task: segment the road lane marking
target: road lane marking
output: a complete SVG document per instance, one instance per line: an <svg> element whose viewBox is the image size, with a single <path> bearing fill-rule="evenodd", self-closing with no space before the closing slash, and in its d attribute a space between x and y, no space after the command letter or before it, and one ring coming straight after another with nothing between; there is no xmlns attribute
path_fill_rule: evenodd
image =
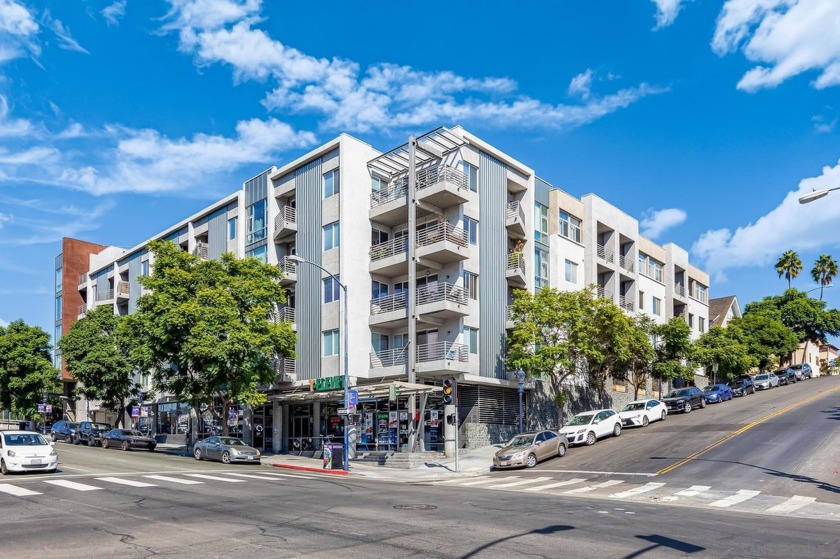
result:
<svg viewBox="0 0 840 559"><path fill-rule="evenodd" d="M785 514L793 512L802 508L816 501L816 498L796 495L795 495L786 501L780 504L770 508L765 511L766 513L777 514Z"/></svg>
<svg viewBox="0 0 840 559"><path fill-rule="evenodd" d="M28 496L41 495L42 493L19 487L11 485L2 484L0 487L0 492L6 493L15 496L21 497Z"/></svg>
<svg viewBox="0 0 840 559"><path fill-rule="evenodd" d="M204 482L194 480L190 480L160 475L147 475L142 477L180 484L188 485L203 484Z"/></svg>
<svg viewBox="0 0 840 559"><path fill-rule="evenodd" d="M459 486L471 486L498 482L500 478L485 478L476 481L472 481L461 484ZM510 480L519 479L518 475L506 479Z"/></svg>
<svg viewBox="0 0 840 559"><path fill-rule="evenodd" d="M103 477L95 479L106 482L134 487L156 487L156 485L154 484L131 480L114 477Z"/></svg>
<svg viewBox="0 0 840 559"><path fill-rule="evenodd" d="M502 489L535 483L540 483L552 479L551 477L537 477L525 480L515 481L511 483L507 483L496 485L489 486L486 488L493 489Z"/></svg>
<svg viewBox="0 0 840 559"><path fill-rule="evenodd" d="M629 476L635 476L654 477L658 475L657 473L627 472L599 471L577 470L553 470L539 469L538 473L566 473L590 475L606 475Z"/></svg>
<svg viewBox="0 0 840 559"><path fill-rule="evenodd" d="M709 506L719 508L727 508L733 505L746 501L755 497L761 493L760 491L748 490L739 490L735 494L720 500L710 503Z"/></svg>
<svg viewBox="0 0 840 559"><path fill-rule="evenodd" d="M238 473L229 473L228 475L260 480L269 481L285 481L285 480L267 476L265 475L254 474Z"/></svg>
<svg viewBox="0 0 840 559"><path fill-rule="evenodd" d="M99 490L102 488L99 487L88 485L66 480L44 480L44 482L50 484L75 490L80 491L90 491Z"/></svg>
<svg viewBox="0 0 840 559"><path fill-rule="evenodd" d="M620 499L630 497L651 491L660 488L666 484L664 483L647 483L647 484L631 489L621 492L615 493L609 496L611 498L616 498Z"/></svg>
<svg viewBox="0 0 840 559"><path fill-rule="evenodd" d="M578 494L593 491L597 489L609 487L625 483L621 480L610 480L597 484L595 484L584 487L571 490L564 492L567 494Z"/></svg>
<svg viewBox="0 0 840 559"><path fill-rule="evenodd" d="M324 476L320 475L291 474L272 472L260 472L262 474L270 476L274 476L290 478L317 479L324 479Z"/></svg>
<svg viewBox="0 0 840 559"><path fill-rule="evenodd" d="M205 474L184 474L187 476L197 478L210 480L215 481L221 481L231 483L241 483L246 481L244 480L234 479L218 476L209 475Z"/></svg>
<svg viewBox="0 0 840 559"><path fill-rule="evenodd" d="M587 481L587 478L577 478L569 480L548 484L542 485L534 487L526 488L525 491L541 491L575 484Z"/></svg>
<svg viewBox="0 0 840 559"><path fill-rule="evenodd" d="M833 392L840 390L840 385L829 389L825 390L805 399L798 401L748 424L700 450L682 459L677 462L658 471L657 474L663 474L668 473L696 459L707 452L719 446L740 435L756 426L805 404L820 398Z"/></svg>
<svg viewBox="0 0 840 559"><path fill-rule="evenodd" d="M694 485L685 490L675 493L676 496L692 497L697 495L703 492L710 490L711 488L710 486Z"/></svg>

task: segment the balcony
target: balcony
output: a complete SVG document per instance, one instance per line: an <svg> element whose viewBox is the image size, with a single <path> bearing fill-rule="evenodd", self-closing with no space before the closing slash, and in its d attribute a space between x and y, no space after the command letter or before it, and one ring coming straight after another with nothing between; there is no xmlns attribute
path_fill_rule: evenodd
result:
<svg viewBox="0 0 840 559"><path fill-rule="evenodd" d="M423 258L436 263L441 264L464 260L469 257L468 240L467 232L463 229L444 221L433 226L417 231L416 236L417 247L416 254L417 258Z"/></svg>
<svg viewBox="0 0 840 559"><path fill-rule="evenodd" d="M197 256L203 260L209 260L209 248L207 243L198 241L192 253Z"/></svg>
<svg viewBox="0 0 840 559"><path fill-rule="evenodd" d="M524 211L519 201L512 201L508 203L506 210L506 225L508 232L511 237L525 239L527 236L525 225L525 218Z"/></svg>
<svg viewBox="0 0 840 559"><path fill-rule="evenodd" d="M282 275L283 276L280 282L281 285L291 285L297 281L297 267L296 262L289 260L289 256L285 256L278 264L278 268Z"/></svg>
<svg viewBox="0 0 840 559"><path fill-rule="evenodd" d="M276 322L280 323L281 322L290 323L291 327L293 331L297 331L296 322L296 309L293 307L285 306L283 307L279 307L277 310Z"/></svg>
<svg viewBox="0 0 840 559"><path fill-rule="evenodd" d="M386 189L372 192L369 214L370 219L384 225L393 226L407 221L407 201L408 185L407 178L403 177L395 182Z"/></svg>
<svg viewBox="0 0 840 559"><path fill-rule="evenodd" d="M469 372L469 356L468 345L444 341L440 341L435 343L416 345L416 370L418 374L442 374L465 373Z"/></svg>
<svg viewBox="0 0 840 559"><path fill-rule="evenodd" d="M601 286L596 289L596 297L599 298L606 299L610 301L614 301L614 295L612 291L606 289L605 287Z"/></svg>
<svg viewBox="0 0 840 559"><path fill-rule="evenodd" d="M597 247L597 256L602 260L608 263L614 263L614 254L612 250L607 248L603 245L599 244Z"/></svg>
<svg viewBox="0 0 840 559"><path fill-rule="evenodd" d="M630 312L634 312L635 307L633 299L634 298L623 295L619 295L619 306L624 310Z"/></svg>
<svg viewBox="0 0 840 559"><path fill-rule="evenodd" d="M407 319L407 301L404 293L396 293L396 294L380 297L370 301L370 310L369 325L373 325L387 327L395 326Z"/></svg>
<svg viewBox="0 0 840 559"><path fill-rule="evenodd" d="M446 282L438 282L418 287L416 303L418 315L428 315L438 318L448 318L466 316L469 312L467 295L463 287Z"/></svg>
<svg viewBox="0 0 840 559"><path fill-rule="evenodd" d="M95 293L95 300L98 304L99 302L114 301L114 289L107 289L109 290L99 291L97 290Z"/></svg>
<svg viewBox="0 0 840 559"><path fill-rule="evenodd" d="M87 286L88 278L86 273L79 276L78 289L80 291L86 290Z"/></svg>
<svg viewBox="0 0 840 559"><path fill-rule="evenodd" d="M118 299L126 299L130 297L130 286L128 281L121 280L117 282L116 295Z"/></svg>
<svg viewBox="0 0 840 559"><path fill-rule="evenodd" d="M282 241L287 238L293 236L297 233L297 223L296 208L287 205L283 207L275 219L274 230L274 237L275 241Z"/></svg>
<svg viewBox="0 0 840 559"><path fill-rule="evenodd" d="M407 363L407 349L403 348L396 348L370 353L370 369L381 369L395 367L404 368Z"/></svg>
<svg viewBox="0 0 840 559"><path fill-rule="evenodd" d="M679 298L686 299L686 289L684 285L679 283L675 283L674 286L674 295Z"/></svg>
<svg viewBox="0 0 840 559"><path fill-rule="evenodd" d="M78 318L80 319L84 317L86 313L91 307L88 303L83 303L79 308L78 314Z"/></svg>
<svg viewBox="0 0 840 559"><path fill-rule="evenodd" d="M512 252L507 255L506 276L506 280L513 285L524 288L527 284L524 255L520 252Z"/></svg>
<svg viewBox="0 0 840 559"><path fill-rule="evenodd" d="M296 380L296 365L294 359L280 358L275 360L275 371L277 375L275 379L275 384L293 382Z"/></svg>
<svg viewBox="0 0 840 559"><path fill-rule="evenodd" d="M468 180L467 176L461 171L452 167L442 165L425 168L417 171L417 199L443 209L462 204L468 201L467 195L469 191Z"/></svg>
<svg viewBox="0 0 840 559"><path fill-rule="evenodd" d="M635 268L634 263L634 258L630 255L619 255L619 267L628 273L633 273Z"/></svg>
<svg viewBox="0 0 840 559"><path fill-rule="evenodd" d="M369 272L375 273L393 277L393 276L404 275L408 273L408 262L407 257L408 241L406 236L401 236L378 244L372 245L369 251L371 261L369 265Z"/></svg>

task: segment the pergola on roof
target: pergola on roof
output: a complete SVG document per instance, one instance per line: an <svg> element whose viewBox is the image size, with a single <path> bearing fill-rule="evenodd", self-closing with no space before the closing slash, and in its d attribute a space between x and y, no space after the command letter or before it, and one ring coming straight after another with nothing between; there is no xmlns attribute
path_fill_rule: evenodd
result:
<svg viewBox="0 0 840 559"><path fill-rule="evenodd" d="M439 158L423 150L427 146L432 153L444 155L456 150L467 142L443 126L417 137L416 141L419 149L415 150L417 166L420 166ZM409 145L407 141L406 143L383 154L368 162L369 169L386 177L390 180L408 172L409 164Z"/></svg>

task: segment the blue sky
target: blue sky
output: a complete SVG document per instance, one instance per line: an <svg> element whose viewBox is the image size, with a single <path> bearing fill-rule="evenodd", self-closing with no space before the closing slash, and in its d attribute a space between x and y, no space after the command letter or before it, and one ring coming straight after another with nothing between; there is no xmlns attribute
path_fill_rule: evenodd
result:
<svg viewBox="0 0 840 559"><path fill-rule="evenodd" d="M815 286L807 272L821 252L840 258L840 192L803 207L795 201L803 191L840 185L840 1L827 0L605 0L447 2L438 5L391 2L273 2L257 0L0 0L0 322L22 318L53 332L54 259L64 235L128 248L239 187L244 180L274 164L280 165L344 131L385 150L439 125L460 124L533 168L546 180L576 196L594 192L641 220L647 235L659 242L675 241L712 274L711 296L737 295L742 304L785 289L772 264L785 249L798 250L807 270L793 285L804 290ZM840 288L825 293L832 308L840 302Z"/></svg>

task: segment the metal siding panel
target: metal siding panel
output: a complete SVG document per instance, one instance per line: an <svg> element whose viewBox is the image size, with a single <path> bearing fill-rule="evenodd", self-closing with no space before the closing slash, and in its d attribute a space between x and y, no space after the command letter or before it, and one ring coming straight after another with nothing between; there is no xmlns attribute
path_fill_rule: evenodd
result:
<svg viewBox="0 0 840 559"><path fill-rule="evenodd" d="M503 361L504 349L507 291L506 268L507 236L505 221L505 215L507 200L507 170L505 164L480 151L479 177L480 193L479 203L480 207L479 237L480 311L479 344L480 376L499 378L505 378L505 369Z"/></svg>
<svg viewBox="0 0 840 559"><path fill-rule="evenodd" d="M247 206L252 204L259 200L268 197L268 175L270 170L266 170L266 171L245 182L244 186L246 199L245 204Z"/></svg>
<svg viewBox="0 0 840 559"><path fill-rule="evenodd" d="M321 314L321 271L314 266L299 263L297 272L296 303L296 316L298 332L296 371L298 380L317 378L321 377L321 347L322 337ZM297 254L304 259L321 265L322 246L321 160L318 159L295 171L298 220L298 230L296 246Z"/></svg>
<svg viewBox="0 0 840 559"><path fill-rule="evenodd" d="M211 217L208 226L208 256L212 259L219 259L223 253L227 251L228 240L227 237L227 210L222 210Z"/></svg>
<svg viewBox="0 0 840 559"><path fill-rule="evenodd" d="M109 291L110 287L109 281L107 275L111 268L101 271L96 278L96 288L97 300L99 300L101 295L103 296Z"/></svg>

